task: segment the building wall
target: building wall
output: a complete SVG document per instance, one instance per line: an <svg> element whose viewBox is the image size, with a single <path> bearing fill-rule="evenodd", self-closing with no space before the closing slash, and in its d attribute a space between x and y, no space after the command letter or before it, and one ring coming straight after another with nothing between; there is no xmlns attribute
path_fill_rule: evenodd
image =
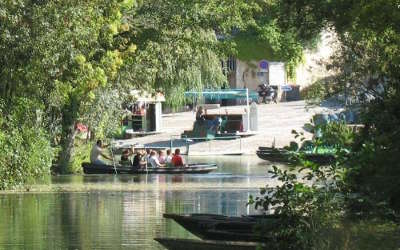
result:
<svg viewBox="0 0 400 250"><path fill-rule="evenodd" d="M235 67L228 76L229 83L231 88L248 88L251 90L256 90L259 85L264 82L267 82L271 85L275 85L279 86L287 84L300 86L300 90L305 87L319 80L336 74L336 72L326 69L326 65L331 61L331 58L338 49L340 45L335 32L331 30L326 30L321 33L321 40L315 50L305 50L303 63L296 68L295 77L294 79L288 80L285 68L285 64L282 62L269 62L267 57L266 60L268 61L269 67L268 73L262 73L258 63L261 61L254 61L246 62L235 59ZM282 99L282 92L279 87L278 94L279 100Z"/></svg>
<svg viewBox="0 0 400 250"><path fill-rule="evenodd" d="M247 88L250 90L256 90L260 84L265 83L278 86L278 95L279 97L281 92L279 87L286 84L287 80L286 75L285 64L282 62L268 62L268 70L261 69L259 65L260 61L254 61L246 62L236 59L236 68L228 77L229 82L231 88Z"/></svg>
<svg viewBox="0 0 400 250"><path fill-rule="evenodd" d="M298 66L296 70L296 76L292 83L298 85L302 88L306 87L319 80L336 74L336 72L326 69L326 65L331 61L331 57L340 46L335 32L331 30L326 30L321 33L321 40L316 49L312 50L305 50L303 63Z"/></svg>
<svg viewBox="0 0 400 250"><path fill-rule="evenodd" d="M229 77L230 86L233 88L248 88L251 90L256 90L259 85L265 82L268 84L280 86L286 84L286 75L285 64L282 62L268 62L269 66L269 70L266 72L260 69L258 65L259 61L244 62L236 59L236 69Z"/></svg>

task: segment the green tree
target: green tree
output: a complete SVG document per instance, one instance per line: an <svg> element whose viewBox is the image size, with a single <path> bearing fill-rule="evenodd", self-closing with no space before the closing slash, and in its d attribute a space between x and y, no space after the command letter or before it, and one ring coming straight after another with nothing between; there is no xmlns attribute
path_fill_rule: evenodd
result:
<svg viewBox="0 0 400 250"><path fill-rule="evenodd" d="M122 41L117 39L119 34L126 29L122 20L123 13L131 10L136 2L127 0L123 1L50 1L39 2L26 0L15 2L6 1L0 5L1 23L4 33L1 38L2 60L1 69L2 73L0 90L7 103L19 96L26 96L43 104L43 108L49 116L47 126L52 127L56 121L61 129L61 148L59 156L59 163L65 171L72 154L75 132L74 125L82 116L85 107L95 100L95 91L106 88L115 82L118 71L122 64L124 56L131 56L134 51L134 46L130 44L122 46Z"/></svg>
<svg viewBox="0 0 400 250"><path fill-rule="evenodd" d="M123 12L133 7L134 1L69 1L67 2L49 2L37 8L33 17L35 29L37 33L33 41L35 46L33 54L34 61L33 66L46 81L43 86L50 90L49 105L55 104L61 114L61 125L62 129L61 144L61 149L59 157L59 163L63 171L65 171L73 153L74 139L76 134L75 127L76 122L82 117L85 105L92 104L95 98L95 91L104 88L113 83L123 62L123 53L132 53L128 51L122 51L118 49L119 42L115 37L124 29L122 21Z"/></svg>
<svg viewBox="0 0 400 250"><path fill-rule="evenodd" d="M51 147L48 135L43 128L40 109L38 108L38 104L25 98L17 98L12 100L12 105L9 105L6 112L4 103L0 101L0 113L5 115L0 116L0 180L0 190L15 188L25 183L41 177L50 173L50 169L52 162L54 150Z"/></svg>
<svg viewBox="0 0 400 250"><path fill-rule="evenodd" d="M400 20L399 2L378 0L368 1L349 1L345 0L329 1L305 0L307 1L280 1L287 11L286 18L290 27L297 27L300 31L314 20L319 20L322 26L311 26L311 32L319 31L321 27L332 28L337 32L341 46L329 67L333 67L338 73L328 84L326 88L320 86L314 89L315 96L311 94L313 98L322 96L322 100L328 96L320 89L329 89L329 95L345 94L358 102L358 107L361 111L361 121L365 127L353 135L349 134L347 127L333 125L324 138L320 138L318 143L337 142L350 149L350 153L338 154L335 163L328 166L321 166L304 161L302 171L307 171L306 179L313 181L305 184L301 173L289 173L274 167L273 175L284 183L279 187L261 189L262 197L252 201L266 210L272 207L279 213L287 217L288 221L296 220L295 226L278 229L278 236L291 236L302 248L323 248L314 240L322 238L319 233L324 231L323 227L330 228L340 225L341 219L374 219L380 223L387 220L396 221L400 217L399 180L400 174L399 155L400 151L399 136L399 103L400 28L399 24ZM278 242L278 246L284 242Z"/></svg>

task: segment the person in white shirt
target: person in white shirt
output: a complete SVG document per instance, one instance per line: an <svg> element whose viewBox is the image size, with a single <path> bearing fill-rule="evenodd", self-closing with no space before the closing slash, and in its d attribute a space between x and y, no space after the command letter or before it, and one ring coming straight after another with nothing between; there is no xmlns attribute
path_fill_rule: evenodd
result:
<svg viewBox="0 0 400 250"><path fill-rule="evenodd" d="M112 158L108 156L103 152L105 147L107 147L107 145L103 145L101 140L98 140L94 146L92 148L90 155L90 160L92 164L102 165L106 165L106 163L100 159L100 156L106 159L112 160Z"/></svg>
<svg viewBox="0 0 400 250"><path fill-rule="evenodd" d="M148 167L150 164L151 151L148 147L145 152L146 152L145 157L144 157L146 161Z"/></svg>
<svg viewBox="0 0 400 250"><path fill-rule="evenodd" d="M171 149L168 149L166 152L167 156L166 157L166 163L169 164L170 164L173 156L171 153Z"/></svg>
<svg viewBox="0 0 400 250"><path fill-rule="evenodd" d="M153 168L164 167L165 165L166 164L161 164L158 159L155 151L152 151L150 154L150 158L149 160L150 164Z"/></svg>
<svg viewBox="0 0 400 250"><path fill-rule="evenodd" d="M158 152L158 159L161 164L165 164L166 162L166 156L164 151L160 150Z"/></svg>

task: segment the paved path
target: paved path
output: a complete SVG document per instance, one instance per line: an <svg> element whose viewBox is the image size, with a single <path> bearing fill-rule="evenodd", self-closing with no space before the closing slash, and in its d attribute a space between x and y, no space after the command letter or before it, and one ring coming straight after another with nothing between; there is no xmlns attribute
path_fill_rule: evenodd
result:
<svg viewBox="0 0 400 250"><path fill-rule="evenodd" d="M274 140L277 147L281 147L289 144L294 138L291 132L294 129L298 131L303 131L302 126L309 121L314 113L329 112L329 110L318 107L307 109L304 101L299 101L295 102L289 102L274 104L264 104L258 105L259 118L258 119L258 125L259 131L256 135L245 138L233 140L224 140L194 143L190 145L190 155L215 154L221 154L241 152L245 154L254 154L259 146L270 146ZM135 138L128 141L131 143L137 143L154 146L162 146L169 147L171 138L178 139L180 134L185 130L191 130L195 119L195 114L191 112L167 114L163 116L163 132L159 134L143 137ZM173 147L180 146L185 153L187 144L182 140L173 140ZM236 106L227 108L230 110L240 109L243 110L244 106Z"/></svg>

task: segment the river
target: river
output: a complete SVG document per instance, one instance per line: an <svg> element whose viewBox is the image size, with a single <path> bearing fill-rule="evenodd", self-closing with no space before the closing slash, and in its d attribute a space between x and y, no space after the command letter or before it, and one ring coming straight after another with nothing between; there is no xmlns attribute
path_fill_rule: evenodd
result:
<svg viewBox="0 0 400 250"><path fill-rule="evenodd" d="M201 175L69 175L52 177L50 183L33 185L30 192L18 193L5 193L0 195L0 249L164 249L152 238L163 237L196 238L174 222L163 218L163 213L214 213L235 216L258 213L253 208L246 205L249 195L257 195L259 188L268 184L274 184L267 174L270 165L254 156L226 156L210 158L191 157L188 162L216 162L220 168L213 173Z"/></svg>

